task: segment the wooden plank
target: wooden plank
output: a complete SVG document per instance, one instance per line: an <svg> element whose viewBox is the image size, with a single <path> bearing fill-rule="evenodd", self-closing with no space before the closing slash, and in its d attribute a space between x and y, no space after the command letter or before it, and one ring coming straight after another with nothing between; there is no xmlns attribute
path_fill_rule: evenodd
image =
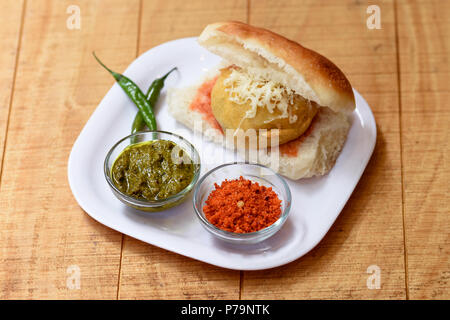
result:
<svg viewBox="0 0 450 320"><path fill-rule="evenodd" d="M102 59L117 70L123 70L135 56L136 52L139 6L139 0L130 0L125 6L121 0L101 1L77 1L81 14L81 29L70 30L65 26L69 15L66 11L73 1L56 0L52 1L27 1L23 30L23 36L5 154L3 176L0 188L0 271L0 297L4 299L23 298L116 298L122 235L96 222L81 210L71 194L67 181L67 161L73 143L92 112L113 83L113 79L98 66L91 54L94 49ZM80 289L71 290L66 281L72 276L66 272L71 265L78 266L80 273Z"/></svg>
<svg viewBox="0 0 450 320"><path fill-rule="evenodd" d="M410 299L450 299L450 234L450 202L449 198L450 162L450 133L449 129L450 111L448 105L450 98L449 84L450 80L449 58L450 54L450 1L399 1L397 5L401 82L402 134L404 189L404 206L409 293Z"/></svg>
<svg viewBox="0 0 450 320"><path fill-rule="evenodd" d="M159 248L139 241L125 235L123 247L119 294L119 299L239 299L239 271L228 270L206 264Z"/></svg>
<svg viewBox="0 0 450 320"><path fill-rule="evenodd" d="M7 0L2 3L2 9L0 13L0 21L2 21L2 27L0 30L0 45L3 50L0 51L0 68L2 71L0 75L0 82L2 85L0 89L0 175L1 177L3 155L5 138L10 106L14 77L16 66L16 61L18 52L20 32L20 28L22 23L23 5L23 1L11 0Z"/></svg>
<svg viewBox="0 0 450 320"><path fill-rule="evenodd" d="M126 236L123 248L119 298L124 299L139 298L152 299L239 299L239 271L231 271L211 266L161 249L141 242ZM179 0L175 1L155 1L143 3L139 53L144 52L154 46L173 39L198 35L207 23L230 19L245 21L247 5L246 1L204 1L198 0L190 1Z"/></svg>
<svg viewBox="0 0 450 320"><path fill-rule="evenodd" d="M295 299L299 298L358 299L402 299L406 297L405 282L404 249L402 225L401 175L398 104L394 9L392 1L376 1L381 10L382 30L369 30L366 26L366 9L371 3L367 1L285 1L281 6L277 0L251 1L249 23L269 28L320 52L331 59L344 70L353 86L365 97L374 112L377 123L378 137L374 153L367 168L349 201L331 229L319 245L304 257L285 266L265 271L243 273L242 299ZM367 288L367 268L376 264L381 270L381 289L371 289Z"/></svg>

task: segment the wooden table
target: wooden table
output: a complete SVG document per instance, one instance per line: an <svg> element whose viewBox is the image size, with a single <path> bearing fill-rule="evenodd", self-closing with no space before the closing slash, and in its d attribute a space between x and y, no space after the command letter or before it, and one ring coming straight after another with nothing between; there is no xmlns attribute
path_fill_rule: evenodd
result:
<svg viewBox="0 0 450 320"><path fill-rule="evenodd" d="M264 299L328 298L333 299L419 299L450 298L449 238L450 122L449 60L450 50L450 1L364 0L324 1L234 0L164 0L144 1L2 0L0 50L0 152L1 156L0 199L0 298L57 298L133 299L137 298ZM336 222L321 243L307 255L285 266L258 272L231 271L201 263L138 241L101 225L86 215L73 198L67 182L67 161L72 146L81 129L114 81L98 67L91 54L94 49L115 70L123 70L139 55L152 47L172 39L198 35L207 23L229 19L239 20L271 29L322 53L343 69L356 89L361 92L373 109L377 123L378 137L374 154L354 193ZM67 28L68 6L77 4L82 12L80 29ZM374 3L380 7L381 29L369 29L367 7ZM367 287L368 268L374 265L380 269L380 290ZM79 267L80 287L67 284Z"/></svg>

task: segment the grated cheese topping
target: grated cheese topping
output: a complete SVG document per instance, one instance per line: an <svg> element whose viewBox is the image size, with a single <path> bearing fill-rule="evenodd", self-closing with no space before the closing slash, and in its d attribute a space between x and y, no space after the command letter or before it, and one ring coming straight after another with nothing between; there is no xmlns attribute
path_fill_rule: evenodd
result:
<svg viewBox="0 0 450 320"><path fill-rule="evenodd" d="M281 112L281 116L275 116L271 119L265 121L266 123L279 118L289 118L289 123L293 123L297 121L297 116L291 114L291 107L298 108L294 103L295 94L293 90L289 89L278 83L258 77L253 77L246 73L238 69L232 69L231 73L224 81L225 89L229 94L230 101L241 105L247 103L250 105L250 109L245 113L245 118L252 118L256 116L258 107L265 108L272 114L276 108Z"/></svg>

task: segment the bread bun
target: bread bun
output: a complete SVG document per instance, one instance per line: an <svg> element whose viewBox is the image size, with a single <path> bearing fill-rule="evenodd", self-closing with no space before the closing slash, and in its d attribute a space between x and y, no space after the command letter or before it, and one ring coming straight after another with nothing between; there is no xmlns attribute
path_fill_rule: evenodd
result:
<svg viewBox="0 0 450 320"><path fill-rule="evenodd" d="M199 37L198 42L210 51L222 57L231 63L243 68L250 74L273 80L293 90L298 94L309 100L313 101L321 106L325 106L336 112L342 112L351 113L355 107L355 101L351 85L340 69L329 60L316 52L306 48L295 42L268 30L248 25L244 23L231 21L211 24L206 27Z"/></svg>

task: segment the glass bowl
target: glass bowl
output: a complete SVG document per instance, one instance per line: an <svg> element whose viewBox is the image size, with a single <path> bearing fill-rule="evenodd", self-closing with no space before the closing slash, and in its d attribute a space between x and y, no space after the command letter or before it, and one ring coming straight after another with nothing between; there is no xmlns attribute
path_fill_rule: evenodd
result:
<svg viewBox="0 0 450 320"><path fill-rule="evenodd" d="M114 195L125 204L136 209L149 212L161 211L172 207L181 203L189 194L197 182L200 174L200 157L194 146L181 136L169 132L161 131L143 131L124 137L113 146L106 156L104 164L104 172L106 180ZM125 148L136 143L144 142L153 140L168 140L173 142L184 150L189 155L195 166L193 179L190 184L178 193L167 198L154 201L134 198L121 192L114 184L111 178L111 169L115 160Z"/></svg>
<svg viewBox="0 0 450 320"><path fill-rule="evenodd" d="M283 178L271 169L263 165L239 162L221 165L215 168L210 171L203 176L198 183L195 189L193 201L193 206L197 216L205 229L218 238L231 243L252 244L260 242L270 237L280 230L287 218L290 210L291 202L291 193L289 187ZM261 185L272 188L282 202L282 212L278 220L270 226L255 232L247 233L236 233L223 230L210 223L203 213L203 208L209 195L214 189L214 182L220 185L223 180L239 179L240 176L253 182L257 182Z"/></svg>

